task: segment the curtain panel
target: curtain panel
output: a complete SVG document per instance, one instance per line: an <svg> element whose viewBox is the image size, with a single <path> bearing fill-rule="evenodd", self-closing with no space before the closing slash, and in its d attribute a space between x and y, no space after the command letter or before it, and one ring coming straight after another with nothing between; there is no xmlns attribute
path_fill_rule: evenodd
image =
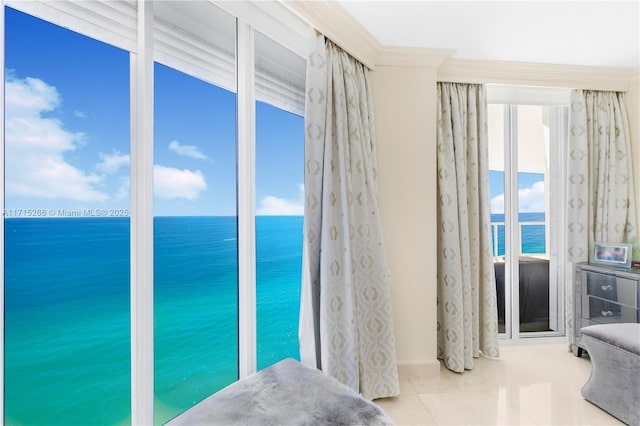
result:
<svg viewBox="0 0 640 426"><path fill-rule="evenodd" d="M448 369L458 372L473 368L473 358L479 357L480 352L489 357L499 357L497 300L491 243L486 90L482 85L447 83L438 83L437 126L438 210L438 278L437 287L438 301L437 310L438 358L443 359Z"/></svg>
<svg viewBox="0 0 640 426"><path fill-rule="evenodd" d="M399 395L399 390L390 296L390 278L385 259L377 197L375 139L372 95L367 68L321 35L317 35L314 50L308 58L307 79L305 154L305 232L300 324L300 345L302 362L318 368L370 399Z"/></svg>
<svg viewBox="0 0 640 426"><path fill-rule="evenodd" d="M568 174L568 206L567 249L569 263L565 302L567 336L574 334L574 304L573 263L587 261L590 248L594 242L629 242L630 238L637 235L636 201L635 196L630 133L624 93L572 90L569 121Z"/></svg>

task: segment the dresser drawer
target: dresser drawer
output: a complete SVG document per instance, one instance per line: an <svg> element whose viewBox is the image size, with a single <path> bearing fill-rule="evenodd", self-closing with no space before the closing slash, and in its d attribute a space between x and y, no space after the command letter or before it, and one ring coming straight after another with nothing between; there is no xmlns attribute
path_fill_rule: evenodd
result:
<svg viewBox="0 0 640 426"><path fill-rule="evenodd" d="M601 324L606 323L634 323L639 321L639 312L637 308L618 303L592 296L584 296L582 306L582 318Z"/></svg>
<svg viewBox="0 0 640 426"><path fill-rule="evenodd" d="M601 274L593 273L586 273L586 294L616 302L620 302L633 307L638 307L637 286L636 281L624 278Z"/></svg>

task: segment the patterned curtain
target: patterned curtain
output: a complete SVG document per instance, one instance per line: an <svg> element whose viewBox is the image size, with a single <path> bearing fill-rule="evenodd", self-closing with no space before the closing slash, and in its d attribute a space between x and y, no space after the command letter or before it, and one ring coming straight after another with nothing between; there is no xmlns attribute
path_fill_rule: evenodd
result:
<svg viewBox="0 0 640 426"><path fill-rule="evenodd" d="M574 331L573 313L574 309L573 266L575 262L587 261L589 249L594 242L628 242L631 237L637 235L634 182L633 176L631 142L624 93L572 90L569 124L568 241L567 245L569 265L568 277L566 289L566 330L568 336L572 336Z"/></svg>
<svg viewBox="0 0 640 426"><path fill-rule="evenodd" d="M484 86L467 84L438 83L437 130L438 197L438 356L451 371L460 372L473 368L473 358L478 358L480 352L491 357L499 357L497 301L491 242L486 91Z"/></svg>
<svg viewBox="0 0 640 426"><path fill-rule="evenodd" d="M307 79L305 158L305 240L300 325L301 358L304 363L321 369L370 399L399 395L399 389L390 299L390 280L385 258L378 209L376 178L376 161L372 95L367 68L319 34L314 50L308 59Z"/></svg>

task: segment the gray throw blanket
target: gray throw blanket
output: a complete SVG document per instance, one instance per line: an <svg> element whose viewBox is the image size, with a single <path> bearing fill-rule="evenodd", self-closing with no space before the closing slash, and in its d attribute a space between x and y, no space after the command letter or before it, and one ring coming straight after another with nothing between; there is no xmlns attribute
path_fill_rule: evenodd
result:
<svg viewBox="0 0 640 426"><path fill-rule="evenodd" d="M169 425L308 425L392 425L392 422L382 409L359 395L350 388L317 370L307 367L292 359L286 359L259 372L232 384L206 399L167 423Z"/></svg>

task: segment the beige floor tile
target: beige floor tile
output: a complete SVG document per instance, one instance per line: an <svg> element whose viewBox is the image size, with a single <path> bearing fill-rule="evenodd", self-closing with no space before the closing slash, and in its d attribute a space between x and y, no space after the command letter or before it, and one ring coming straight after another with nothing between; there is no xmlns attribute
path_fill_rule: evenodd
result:
<svg viewBox="0 0 640 426"><path fill-rule="evenodd" d="M581 396L579 387L565 386L549 383L541 383L533 385L524 385L517 388L505 389L507 403L516 408L524 415L532 419L538 424L549 425L553 424L560 425L618 425L622 423L602 410L587 401Z"/></svg>
<svg viewBox="0 0 640 426"><path fill-rule="evenodd" d="M400 393L401 395L406 394L416 394L415 388L414 387L410 380L401 378L400 381Z"/></svg>
<svg viewBox="0 0 640 426"><path fill-rule="evenodd" d="M517 409L508 404L498 391L472 391L466 392L431 393L419 395L438 425L527 425L534 424L533 420L525 416Z"/></svg>
<svg viewBox="0 0 640 426"><path fill-rule="evenodd" d="M524 344L516 346L502 346L500 359L478 358L475 362L474 369L461 374L451 372L442 365L439 374L421 376L401 377L401 397L377 401L398 424L479 425L514 425L525 424L548 425L621 425L617 419L582 398L580 391L590 374L591 366L588 357L576 358L568 349L567 344Z"/></svg>
<svg viewBox="0 0 640 426"><path fill-rule="evenodd" d="M400 397L380 399L373 401L379 406L392 418L395 424L399 426L408 425L436 425L435 421L426 408L419 397L415 394L401 394Z"/></svg>

